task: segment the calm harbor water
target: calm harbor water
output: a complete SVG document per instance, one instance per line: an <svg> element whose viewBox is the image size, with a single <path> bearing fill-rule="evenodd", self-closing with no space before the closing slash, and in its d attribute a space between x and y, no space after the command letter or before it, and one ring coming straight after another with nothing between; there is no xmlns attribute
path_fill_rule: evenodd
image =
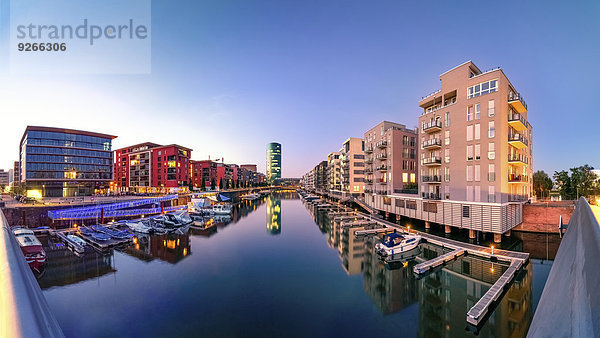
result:
<svg viewBox="0 0 600 338"><path fill-rule="evenodd" d="M47 268L39 283L65 334L69 337L137 336L142 337L233 336L373 336L379 334L398 336L468 336L465 313L487 290L507 267L470 256L461 258L438 271L417 280L412 273L413 265L444 252L439 248L425 243L413 252L406 266L385 267L372 252L376 238L358 239L327 217L327 213L316 211L303 204L294 193L280 193L250 202L245 202L235 210L231 220L216 220L218 225L208 232L191 229L187 235L171 236L138 236L128 247L101 254L89 252L79 257L50 238L43 239L48 256ZM533 260L517 278L478 333L482 337L524 337L551 266L551 259L540 257Z"/></svg>

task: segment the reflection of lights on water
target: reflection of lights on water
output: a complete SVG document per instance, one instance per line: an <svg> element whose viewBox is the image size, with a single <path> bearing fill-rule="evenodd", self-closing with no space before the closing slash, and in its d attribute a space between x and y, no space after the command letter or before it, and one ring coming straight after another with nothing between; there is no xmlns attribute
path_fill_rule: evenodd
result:
<svg viewBox="0 0 600 338"><path fill-rule="evenodd" d="M186 256L188 252L187 253L187 248L184 248L183 251L183 256Z"/></svg>

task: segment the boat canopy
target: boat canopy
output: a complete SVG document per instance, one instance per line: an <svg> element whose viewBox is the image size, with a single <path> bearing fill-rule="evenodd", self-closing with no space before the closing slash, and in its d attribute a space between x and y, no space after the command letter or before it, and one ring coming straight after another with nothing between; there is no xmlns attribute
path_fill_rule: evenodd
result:
<svg viewBox="0 0 600 338"><path fill-rule="evenodd" d="M221 194L219 194L219 197L220 201L224 201L223 202L231 200L232 199Z"/></svg>
<svg viewBox="0 0 600 338"><path fill-rule="evenodd" d="M404 236L401 235L397 233L391 233L384 236L382 242L385 246L390 247L395 246L399 244L404 240Z"/></svg>

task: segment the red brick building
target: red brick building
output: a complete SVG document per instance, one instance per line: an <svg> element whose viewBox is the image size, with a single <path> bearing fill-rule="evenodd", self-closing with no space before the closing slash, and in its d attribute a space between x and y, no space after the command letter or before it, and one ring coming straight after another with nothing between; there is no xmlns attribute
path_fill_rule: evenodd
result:
<svg viewBox="0 0 600 338"><path fill-rule="evenodd" d="M164 193L188 191L190 182L190 175L189 171L190 165L191 149L174 144L170 145L159 145L151 142L147 142L128 147L122 148L115 151L115 186L118 191L127 191L145 193Z"/></svg>
<svg viewBox="0 0 600 338"><path fill-rule="evenodd" d="M219 183L217 176L217 167L218 163L211 160L200 160L202 161L190 160L190 179L194 188L201 189L203 186L210 189L213 179L215 183L215 187L217 187Z"/></svg>

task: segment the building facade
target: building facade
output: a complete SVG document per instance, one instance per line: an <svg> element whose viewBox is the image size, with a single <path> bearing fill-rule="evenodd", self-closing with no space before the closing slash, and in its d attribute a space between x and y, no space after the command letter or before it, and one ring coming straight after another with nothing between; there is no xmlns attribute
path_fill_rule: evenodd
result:
<svg viewBox="0 0 600 338"><path fill-rule="evenodd" d="M408 129L405 125L384 121L369 130L364 134L365 148L365 193L386 195L394 193L417 193L417 174L418 148L416 144L418 136L417 131Z"/></svg>
<svg viewBox="0 0 600 338"><path fill-rule="evenodd" d="M327 165L327 173L328 189L333 192L341 192L341 173L340 175L341 165L339 152L332 152L328 154Z"/></svg>
<svg viewBox="0 0 600 338"><path fill-rule="evenodd" d="M11 180L10 177L10 171L5 171L2 169L0 169L0 188L6 187L9 186Z"/></svg>
<svg viewBox="0 0 600 338"><path fill-rule="evenodd" d="M27 126L20 143L19 179L29 197L58 197L81 196L107 192L113 179L112 150L112 141L116 136L91 132L68 129L33 126Z"/></svg>
<svg viewBox="0 0 600 338"><path fill-rule="evenodd" d="M190 182L189 169L190 165L191 149L174 144L170 145L159 145L151 142L147 142L128 147L122 148L115 151L115 183L117 191L127 191L141 193L162 193L183 192L188 191Z"/></svg>
<svg viewBox="0 0 600 338"><path fill-rule="evenodd" d="M281 144L272 142L267 145L267 159L266 174L268 183L272 183L278 179L281 179L282 175L281 168Z"/></svg>
<svg viewBox="0 0 600 338"><path fill-rule="evenodd" d="M344 142L339 152L340 154L340 161L341 191L353 195L359 195L363 194L364 190L365 161L364 146L363 140L359 138L354 138L350 137Z"/></svg>
<svg viewBox="0 0 600 338"><path fill-rule="evenodd" d="M217 162L210 160L190 160L190 179L192 183L193 188L198 189L209 189L214 186L215 188L218 186L217 175Z"/></svg>
<svg viewBox="0 0 600 338"><path fill-rule="evenodd" d="M483 72L469 61L440 75L441 89L423 98L418 105L424 110L419 117L419 198L413 198L397 195L367 197L367 202L380 211L424 220L427 227L430 222L444 225L447 233L454 227L468 229L470 237L475 238L477 231L494 233L494 241L501 241L501 234L508 234L511 229L522 222L522 206L532 194L532 127L527 118L527 106L521 95L499 68Z"/></svg>

